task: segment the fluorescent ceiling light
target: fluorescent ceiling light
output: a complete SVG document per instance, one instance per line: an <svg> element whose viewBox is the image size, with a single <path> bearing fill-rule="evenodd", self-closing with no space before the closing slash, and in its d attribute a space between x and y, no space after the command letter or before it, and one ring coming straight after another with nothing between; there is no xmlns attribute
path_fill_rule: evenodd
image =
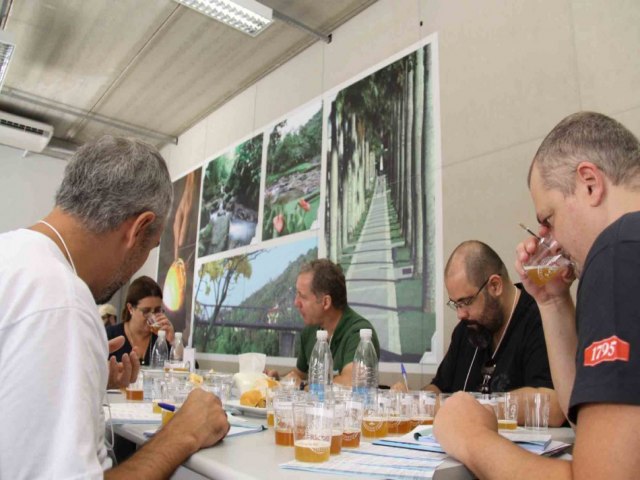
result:
<svg viewBox="0 0 640 480"><path fill-rule="evenodd" d="M1 88L5 80L7 74L9 63L15 48L15 43L14 43L12 35L5 31L0 30L0 88Z"/></svg>
<svg viewBox="0 0 640 480"><path fill-rule="evenodd" d="M254 0L174 0L177 2L195 10L216 20L226 24L251 36L256 36L272 23L272 10Z"/></svg>

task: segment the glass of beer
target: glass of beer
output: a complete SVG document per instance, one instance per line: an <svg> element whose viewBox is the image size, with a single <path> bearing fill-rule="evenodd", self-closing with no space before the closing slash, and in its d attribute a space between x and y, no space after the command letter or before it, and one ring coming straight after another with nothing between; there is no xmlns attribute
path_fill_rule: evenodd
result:
<svg viewBox="0 0 640 480"><path fill-rule="evenodd" d="M265 398L266 403L267 419L267 423L268 427L274 427L274 418L275 416L274 411L273 400L275 396L279 389L279 386L272 387L268 387L266 391Z"/></svg>
<svg viewBox="0 0 640 480"><path fill-rule="evenodd" d="M545 284L565 269L572 266L572 262L564 255L560 246L556 240L550 236L546 236L539 239L538 246L536 251L523 266L528 278L533 281L536 285L541 286Z"/></svg>
<svg viewBox="0 0 640 480"><path fill-rule="evenodd" d="M136 381L128 385L125 390L125 396L126 400L131 401L144 401L144 386L143 375L140 371Z"/></svg>
<svg viewBox="0 0 640 480"><path fill-rule="evenodd" d="M386 407L387 415L387 434L391 436L400 435L400 427L402 422L401 409L401 392L389 390L382 390L378 392L379 399L378 401Z"/></svg>
<svg viewBox="0 0 640 480"><path fill-rule="evenodd" d="M275 444L282 446L294 446L293 429L293 407L294 395L290 393L278 392L272 400L274 413Z"/></svg>
<svg viewBox="0 0 640 480"><path fill-rule="evenodd" d="M361 432L363 423L364 405L362 398L356 395L345 398L344 428L342 442L342 447L347 448L357 448L360 444Z"/></svg>
<svg viewBox="0 0 640 480"><path fill-rule="evenodd" d="M294 430L293 428L294 437L295 459L301 462L321 463L329 460L331 449L331 443L333 427L333 418L334 406L331 402L302 401L293 403Z"/></svg>
<svg viewBox="0 0 640 480"><path fill-rule="evenodd" d="M496 393L491 395L491 398L495 400L497 408L498 429L514 430L517 428L518 418L518 395L514 393Z"/></svg>
<svg viewBox="0 0 640 480"><path fill-rule="evenodd" d="M417 392L410 392L412 395L417 396L417 400L415 404L415 409L413 412L411 419L413 428L420 425L432 425L435 414L437 396L436 393L428 391L421 391Z"/></svg>
<svg viewBox="0 0 640 480"><path fill-rule="evenodd" d="M149 312L145 317L147 323L152 333L157 335L158 332L160 328L160 323L159 323L155 313L153 312Z"/></svg>
<svg viewBox="0 0 640 480"><path fill-rule="evenodd" d="M383 393L372 394L373 399L366 402L364 407L362 427L362 437L370 439L375 439L388 436L389 428L389 402Z"/></svg>
<svg viewBox="0 0 640 480"><path fill-rule="evenodd" d="M332 432L330 454L335 455L340 454L342 448L345 419L345 405L344 396L340 395L338 396L334 396L333 400L329 400L327 403L333 407L333 415Z"/></svg>
<svg viewBox="0 0 640 480"><path fill-rule="evenodd" d="M161 409L161 425L164 426L172 419L175 414L179 409L181 405L175 405L175 410L173 411L168 410L164 409Z"/></svg>

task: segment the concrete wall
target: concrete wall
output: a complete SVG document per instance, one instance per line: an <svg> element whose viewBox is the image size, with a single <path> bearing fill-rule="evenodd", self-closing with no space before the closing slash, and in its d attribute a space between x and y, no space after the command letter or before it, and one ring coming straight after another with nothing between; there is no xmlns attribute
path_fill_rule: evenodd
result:
<svg viewBox="0 0 640 480"><path fill-rule="evenodd" d="M0 145L0 233L23 227L28 227L46 215L52 209L56 190L62 179L66 161L42 155L30 153L23 157L23 151L8 146Z"/></svg>

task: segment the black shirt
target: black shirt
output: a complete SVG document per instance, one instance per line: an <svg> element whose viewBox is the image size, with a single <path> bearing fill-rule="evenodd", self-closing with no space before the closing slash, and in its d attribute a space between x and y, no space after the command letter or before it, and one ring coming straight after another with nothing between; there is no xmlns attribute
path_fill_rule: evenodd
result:
<svg viewBox="0 0 640 480"><path fill-rule="evenodd" d="M576 375L569 407L569 419L575 423L580 405L586 403L603 403L640 404L640 324L640 304L637 296L640 292L640 212L634 212L623 216L600 233L589 252L579 283L576 314L578 335L578 346L576 358Z"/></svg>
<svg viewBox="0 0 640 480"><path fill-rule="evenodd" d="M124 323L118 323L120 324L112 325L106 328L107 338L109 340L122 335L125 339L124 345L119 349L109 355L109 357L114 356L119 363L123 354L132 352L132 347L125 333ZM157 335L152 334L148 347L144 355L140 360L141 366L146 366L150 365L151 359L151 353L157 339ZM171 346L167 343L168 352Z"/></svg>
<svg viewBox="0 0 640 480"><path fill-rule="evenodd" d="M496 366L491 383L491 392L504 392L527 386L553 388L539 310L533 298L523 289L521 284L515 284L520 290L520 296L511 320L495 358ZM478 349L474 359L476 348L472 346L467 337L467 328L461 321L453 331L450 346L431 383L438 387L442 392L447 393L463 390L477 392L482 382L481 367L492 355L491 346L485 349Z"/></svg>

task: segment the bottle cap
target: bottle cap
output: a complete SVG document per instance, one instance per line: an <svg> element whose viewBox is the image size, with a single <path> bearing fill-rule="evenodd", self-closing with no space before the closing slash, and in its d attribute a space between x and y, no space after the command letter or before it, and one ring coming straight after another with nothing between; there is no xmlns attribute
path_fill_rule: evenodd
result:
<svg viewBox="0 0 640 480"><path fill-rule="evenodd" d="M316 333L316 339L319 340L327 340L328 338L328 332L325 330L318 330Z"/></svg>
<svg viewBox="0 0 640 480"><path fill-rule="evenodd" d="M372 330L370 329L360 329L360 338L363 339L371 339L372 335Z"/></svg>
<svg viewBox="0 0 640 480"><path fill-rule="evenodd" d="M157 336L158 334L158 337L162 338L166 337L166 331L164 330L159 330Z"/></svg>
<svg viewBox="0 0 640 480"><path fill-rule="evenodd" d="M177 339L181 339L183 334L181 333L183 332L175 332L175 336Z"/></svg>

